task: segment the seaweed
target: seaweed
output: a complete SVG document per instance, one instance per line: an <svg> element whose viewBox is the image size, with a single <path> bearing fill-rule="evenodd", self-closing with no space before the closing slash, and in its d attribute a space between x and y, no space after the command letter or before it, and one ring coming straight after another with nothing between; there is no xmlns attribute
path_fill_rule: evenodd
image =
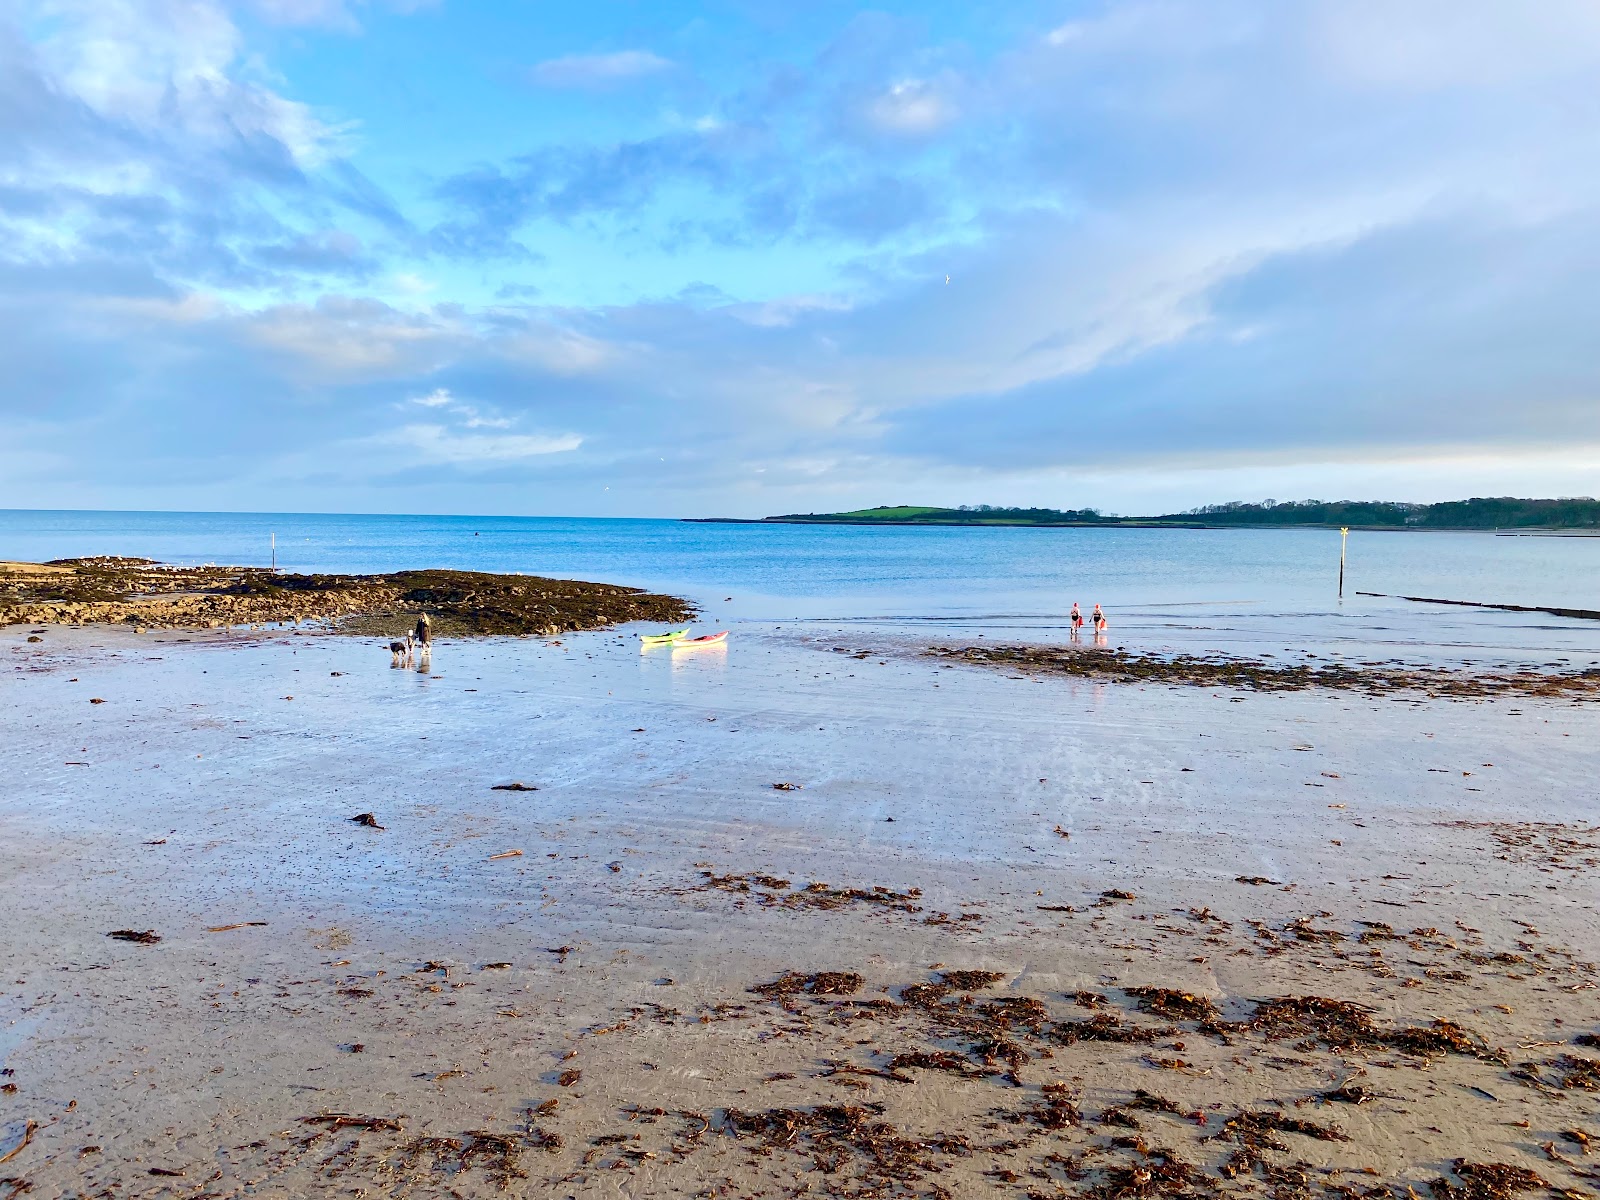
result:
<svg viewBox="0 0 1600 1200"><path fill-rule="evenodd" d="M940 983L923 983L904 986L901 991L901 998L904 1003L918 1007L927 1007L939 1004L953 990L950 986Z"/></svg>
<svg viewBox="0 0 1600 1200"><path fill-rule="evenodd" d="M1600 1060L1570 1054L1558 1057L1549 1064L1561 1072L1558 1082L1559 1087L1569 1090L1600 1091Z"/></svg>
<svg viewBox="0 0 1600 1200"><path fill-rule="evenodd" d="M1281 1132L1294 1133L1326 1141L1348 1141L1348 1137L1339 1129L1269 1111L1240 1111L1225 1121L1219 1131L1206 1140L1230 1140L1239 1146L1219 1167L1220 1173L1229 1180L1263 1165L1265 1151L1286 1151L1290 1148L1274 1135Z"/></svg>
<svg viewBox="0 0 1600 1200"><path fill-rule="evenodd" d="M971 1047L972 1053L979 1055L987 1065L992 1067L996 1062L1004 1062L1014 1071L1028 1061L1030 1056L1025 1048L1018 1043L1003 1037L989 1037L976 1042Z"/></svg>
<svg viewBox="0 0 1600 1200"><path fill-rule="evenodd" d="M1104 1110L1097 1122L1103 1126L1136 1129L1143 1129L1140 1123L1133 1113L1137 1111L1176 1114L1180 1112L1179 1106L1171 1100L1141 1089L1136 1089L1133 1098L1120 1105L1111 1106Z"/></svg>
<svg viewBox="0 0 1600 1200"><path fill-rule="evenodd" d="M1187 1197L1211 1190L1215 1185L1193 1166L1184 1161L1171 1151L1156 1149L1144 1151L1141 1161L1104 1168L1104 1181L1092 1187L1085 1193L1089 1200L1146 1200L1153 1197Z"/></svg>
<svg viewBox="0 0 1600 1200"><path fill-rule="evenodd" d="M945 1071L966 1078L981 1078L987 1073L975 1067L961 1055L946 1051L918 1051L895 1055L886 1064L886 1069L892 1072L899 1072L909 1068L914 1068Z"/></svg>
<svg viewBox="0 0 1600 1200"><path fill-rule="evenodd" d="M945 970L940 973L940 982L956 990L969 991L984 990L1007 978L1007 973L1003 972L976 970Z"/></svg>
<svg viewBox="0 0 1600 1200"><path fill-rule="evenodd" d="M1456 1183L1443 1176L1429 1183L1429 1189L1438 1200L1506 1200L1523 1191L1551 1188L1551 1184L1537 1173L1529 1169L1502 1163L1474 1163L1458 1158L1452 1164L1452 1173L1463 1183Z"/></svg>
<svg viewBox="0 0 1600 1200"><path fill-rule="evenodd" d="M978 1021L988 1025L1009 1029L1021 1026L1037 1028L1051 1016L1048 1007L1040 1000L1034 997L1003 997L987 999L971 1006L968 1010Z"/></svg>
<svg viewBox="0 0 1600 1200"><path fill-rule="evenodd" d="M1209 689L1226 688L1259 692L1289 692L1320 688L1360 692L1375 696L1421 692L1451 699L1473 699L1497 696L1532 696L1584 700L1600 695L1600 670L1468 672L1445 668L1332 662L1319 665L1271 663L1261 658L1140 653L1119 649L1029 645L958 646L931 646L926 651L927 656L1008 670L1027 670L1124 683L1160 683Z"/></svg>
<svg viewBox="0 0 1600 1200"><path fill-rule="evenodd" d="M1071 1045L1083 1041L1135 1044L1147 1044L1176 1033L1176 1028L1169 1026L1160 1027L1125 1024L1114 1014L1100 1013L1086 1020L1057 1022L1046 1029L1046 1037L1064 1045Z"/></svg>
<svg viewBox="0 0 1600 1200"><path fill-rule="evenodd" d="M831 911L857 904L866 904L908 913L922 912L922 908L914 902L922 896L921 890L916 888L901 893L880 885L872 888L834 888L825 882L813 882L784 894L778 894L791 886L789 880L761 874L717 875L710 871L702 871L701 875L706 881L703 888L746 894L752 893L757 887L770 889L760 895L760 901L764 906Z"/></svg>
<svg viewBox="0 0 1600 1200"><path fill-rule="evenodd" d="M1290 921L1284 928L1284 932L1292 934L1299 941L1309 943L1334 944L1346 940L1344 933L1334 930L1318 930L1311 925L1312 917L1306 916Z"/></svg>
<svg viewBox="0 0 1600 1200"><path fill-rule="evenodd" d="M749 992L775 998L786 998L801 993L813 995L852 995L859 991L864 982L863 976L853 972L820 972L808 974L790 970L776 980L749 988Z"/></svg>
<svg viewBox="0 0 1600 1200"><path fill-rule="evenodd" d="M1359 1048L1393 1048L1419 1056L1448 1053L1492 1057L1488 1044L1459 1025L1445 1020L1435 1020L1430 1026L1383 1030L1374 1025L1369 1008L1352 1002L1314 996L1272 998L1257 1003L1252 1017L1247 1022L1217 1027L1227 1031L1253 1031L1270 1038L1300 1037L1320 1042L1337 1051Z"/></svg>
<svg viewBox="0 0 1600 1200"><path fill-rule="evenodd" d="M402 1131L401 1118L364 1116L346 1113L325 1111L315 1115L301 1118L302 1124L326 1125L330 1131L353 1128L369 1131Z"/></svg>
<svg viewBox="0 0 1600 1200"><path fill-rule="evenodd" d="M993 1115L1016 1124L1032 1124L1044 1129L1057 1130L1082 1124L1082 1116L1067 1085L1059 1083L1042 1084L1038 1102L1025 1109L1014 1111L997 1110Z"/></svg>
<svg viewBox="0 0 1600 1200"><path fill-rule="evenodd" d="M532 1136L522 1141L508 1135L472 1130L459 1137L419 1137L402 1144L393 1154L394 1161L403 1168L413 1170L424 1167L435 1172L443 1170L452 1175L463 1174L477 1167L483 1169L499 1190L508 1191L515 1181L528 1178L519 1161L523 1146L533 1144ZM555 1135L545 1135L534 1148L550 1150L556 1149L547 1140Z"/></svg>
<svg viewBox="0 0 1600 1200"><path fill-rule="evenodd" d="M1220 1011L1212 1000L1189 993L1167 988L1143 986L1124 988L1125 993L1135 998L1139 1011L1172 1020L1199 1021L1214 1021L1221 1017Z"/></svg>
<svg viewBox="0 0 1600 1200"><path fill-rule="evenodd" d="M881 1118L882 1106L819 1105L808 1108L774 1108L758 1111L729 1108L722 1113L725 1129L736 1138L754 1138L767 1150L809 1155L816 1170L832 1174L852 1166L867 1189L861 1195L899 1195L924 1172L937 1171L941 1165L933 1152L962 1156L972 1153L969 1141L957 1134L912 1139Z"/></svg>
<svg viewBox="0 0 1600 1200"><path fill-rule="evenodd" d="M1316 1098L1325 1102L1334 1102L1358 1105L1368 1102L1374 1098L1374 1093L1364 1087L1347 1083L1336 1088L1317 1093Z"/></svg>
<svg viewBox="0 0 1600 1200"><path fill-rule="evenodd" d="M1490 1052L1486 1044L1457 1023L1437 1018L1427 1027L1407 1027L1380 1035L1383 1043L1417 1056L1450 1053L1487 1057Z"/></svg>

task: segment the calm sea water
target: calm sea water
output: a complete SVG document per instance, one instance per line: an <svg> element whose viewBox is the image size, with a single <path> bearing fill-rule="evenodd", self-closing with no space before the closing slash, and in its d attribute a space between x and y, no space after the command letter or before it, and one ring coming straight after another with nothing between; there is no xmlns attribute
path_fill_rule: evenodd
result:
<svg viewBox="0 0 1600 1200"><path fill-rule="evenodd" d="M280 570L375 572L427 566L554 575L635 585L689 596L715 621L770 620L1054 639L1064 635L1063 615L1073 601L1107 606L1115 643L1198 649L1326 646L1342 653L1377 653L1386 646L1433 656L1552 653L1569 661L1600 659L1600 622L1419 605L1357 596L1362 591L1520 604L1600 609L1600 538L1499 536L1489 533L1355 533L1350 536L1345 601L1336 597L1340 537L1333 531L858 527L700 524L665 520L280 514L221 514L0 510L0 558L31 560L100 554L139 555L176 563L268 564L274 532Z"/></svg>

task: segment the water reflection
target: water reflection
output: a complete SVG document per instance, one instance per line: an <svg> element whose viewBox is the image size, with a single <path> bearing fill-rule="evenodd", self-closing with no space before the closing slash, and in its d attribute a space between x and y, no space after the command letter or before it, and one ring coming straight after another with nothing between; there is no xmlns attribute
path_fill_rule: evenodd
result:
<svg viewBox="0 0 1600 1200"><path fill-rule="evenodd" d="M671 655L672 675L704 674L726 670L728 645L726 641L699 647L687 646L675 646Z"/></svg>

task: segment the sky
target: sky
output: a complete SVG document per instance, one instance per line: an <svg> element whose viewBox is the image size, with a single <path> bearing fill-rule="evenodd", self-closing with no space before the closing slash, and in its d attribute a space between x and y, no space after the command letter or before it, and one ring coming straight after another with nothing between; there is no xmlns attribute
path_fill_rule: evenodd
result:
<svg viewBox="0 0 1600 1200"><path fill-rule="evenodd" d="M887 504L1017 504L1151 514L1229 500L1600 495L1600 0L1034 0L850 4L827 0L610 0L0 0L0 507L750 517Z"/></svg>

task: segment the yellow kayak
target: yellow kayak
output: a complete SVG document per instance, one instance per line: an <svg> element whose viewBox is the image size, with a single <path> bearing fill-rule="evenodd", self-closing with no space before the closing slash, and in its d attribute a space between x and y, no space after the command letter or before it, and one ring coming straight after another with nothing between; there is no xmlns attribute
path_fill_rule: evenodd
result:
<svg viewBox="0 0 1600 1200"><path fill-rule="evenodd" d="M652 646L673 644L686 637L689 630L685 628L658 634L650 634L640 635L641 646L645 647Z"/></svg>

